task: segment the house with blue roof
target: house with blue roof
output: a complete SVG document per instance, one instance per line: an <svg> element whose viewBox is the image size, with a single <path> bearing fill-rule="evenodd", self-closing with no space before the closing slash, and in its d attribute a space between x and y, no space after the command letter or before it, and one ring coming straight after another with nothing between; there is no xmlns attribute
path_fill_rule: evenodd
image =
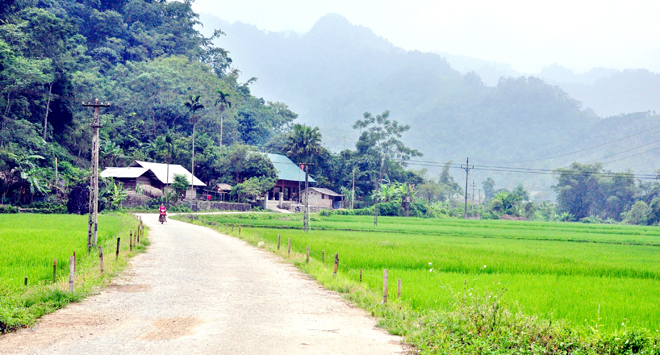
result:
<svg viewBox="0 0 660 355"><path fill-rule="evenodd" d="M277 171L278 180L273 190L268 193L268 200L280 200L280 194L282 202L283 201L301 202L300 195L300 191L305 190L305 173L300 166L296 164L287 157L279 154L265 154L271 161ZM310 184L316 181L310 176L308 180Z"/></svg>

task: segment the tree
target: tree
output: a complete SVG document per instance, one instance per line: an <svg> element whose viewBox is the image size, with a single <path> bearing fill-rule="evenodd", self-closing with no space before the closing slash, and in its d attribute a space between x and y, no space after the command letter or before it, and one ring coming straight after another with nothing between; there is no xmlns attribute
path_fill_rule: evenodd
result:
<svg viewBox="0 0 660 355"><path fill-rule="evenodd" d="M357 121L353 126L354 129L359 129L361 133L358 143L358 145L368 146L368 150L376 156L379 168L378 178L375 182L376 191L381 189L379 187L382 181L384 167L387 162L394 159L404 162L415 156L422 156L422 153L406 146L400 141L401 135L410 129L410 125L399 125L398 121L389 119L390 112L385 110L382 114L375 116L368 112L363 113L363 119ZM376 195L374 214L374 224L377 225L378 213L378 193Z"/></svg>
<svg viewBox="0 0 660 355"><path fill-rule="evenodd" d="M485 196L485 201L488 201L494 197L495 193L495 181L490 177L488 177L482 184Z"/></svg>
<svg viewBox="0 0 660 355"><path fill-rule="evenodd" d="M192 138L191 171L191 176L190 187L192 191L193 185L195 166L195 129L196 125L199 121L199 117L196 112L204 109L204 105L200 104L199 102L201 95L194 96L190 96L188 101L183 105L189 110L190 116L190 121L192 124Z"/></svg>
<svg viewBox="0 0 660 355"><path fill-rule="evenodd" d="M598 163L592 164L581 164L576 162L571 164L569 168L560 169L554 170L557 175L558 183L553 187L557 194L557 204L559 208L559 212L567 212L578 220L588 216L595 215L598 211L599 207L599 203L602 199L602 193L599 182L598 177L602 170L602 164Z"/></svg>
<svg viewBox="0 0 660 355"><path fill-rule="evenodd" d="M453 177L449 172L449 170L453 161L448 161L443 167L441 174L439 178L438 183L440 190L440 199L443 201L447 201L453 199L455 196L464 194L460 185L455 181Z"/></svg>
<svg viewBox="0 0 660 355"><path fill-rule="evenodd" d="M174 180L171 186L175 192L175 201L178 201L179 199L182 195L187 190L189 185L187 177L183 175L179 174L175 174L174 176Z"/></svg>
<svg viewBox="0 0 660 355"><path fill-rule="evenodd" d="M266 192L271 190L275 185L277 180L271 177L264 176L262 177L252 177L232 187L231 194L238 196L239 201L246 197L249 201L254 202L259 198L257 197L263 196Z"/></svg>
<svg viewBox="0 0 660 355"><path fill-rule="evenodd" d="M637 201L631 208L629 211L622 213L622 218L624 223L634 225L646 225L648 221L648 217L650 210L649 206L643 201Z"/></svg>
<svg viewBox="0 0 660 355"><path fill-rule="evenodd" d="M426 199L429 203L438 198L442 191L440 186L436 183L432 181L428 181L418 187L418 192L419 196Z"/></svg>
<svg viewBox="0 0 660 355"><path fill-rule="evenodd" d="M322 137L318 127L312 127L302 124L295 124L292 131L288 135L286 144L283 149L288 157L298 163L312 163L313 158L322 153L324 149L321 145Z"/></svg>
<svg viewBox="0 0 660 355"><path fill-rule="evenodd" d="M224 144L223 143L223 126L225 110L228 108L231 108L232 104L228 99L231 95L222 91L218 89L216 92L218 94L218 98L216 101L216 105L218 105L219 110L221 114L220 135L220 145Z"/></svg>

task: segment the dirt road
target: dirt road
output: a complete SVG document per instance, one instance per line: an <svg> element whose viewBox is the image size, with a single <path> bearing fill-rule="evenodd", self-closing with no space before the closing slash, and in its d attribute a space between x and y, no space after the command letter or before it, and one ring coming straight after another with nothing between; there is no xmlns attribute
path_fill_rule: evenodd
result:
<svg viewBox="0 0 660 355"><path fill-rule="evenodd" d="M349 305L339 296L322 288L292 266L282 263L276 256L248 245L244 242L206 228L172 220L165 225L156 224L156 215L145 215L143 219L149 225L151 244L147 253L135 257L125 275L100 294L44 317L35 327L0 337L0 354L314 354L400 354L404 352L399 339L375 327L375 321L364 312Z"/></svg>

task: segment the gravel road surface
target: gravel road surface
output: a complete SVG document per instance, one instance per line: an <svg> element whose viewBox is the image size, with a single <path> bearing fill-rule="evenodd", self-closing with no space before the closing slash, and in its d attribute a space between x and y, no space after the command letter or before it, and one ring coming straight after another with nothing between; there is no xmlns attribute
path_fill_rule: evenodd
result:
<svg viewBox="0 0 660 355"><path fill-rule="evenodd" d="M405 354L401 339L375 327L375 321L362 310L351 306L338 295L325 289L290 265L283 263L273 254L253 247L242 241L206 228L172 220L164 225L156 223L157 215L144 215L143 219L150 228L151 245L146 253L136 256L124 275L116 279L113 285L100 293L42 318L35 327L0 337L0 354L334 354Z"/></svg>

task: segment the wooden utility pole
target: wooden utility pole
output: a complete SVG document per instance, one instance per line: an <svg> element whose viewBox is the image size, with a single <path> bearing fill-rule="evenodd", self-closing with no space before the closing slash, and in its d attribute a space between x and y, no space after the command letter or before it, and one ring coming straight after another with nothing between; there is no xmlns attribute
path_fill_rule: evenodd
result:
<svg viewBox="0 0 660 355"><path fill-rule="evenodd" d="M94 107L94 112L92 126L93 130L92 145L91 168L90 186L88 240L88 251L91 251L92 246L96 246L97 242L98 220L98 190L99 168L98 164L99 156L99 128L101 127L100 120L100 107L108 107L111 105L107 102L103 103L98 99L96 99L92 102L82 102L82 107Z"/></svg>
<svg viewBox="0 0 660 355"><path fill-rule="evenodd" d="M469 176L469 171L475 168L473 167L475 166L470 167L469 162L469 158L467 158L465 166L461 166L462 169L466 171L466 175L465 196L465 202L464 215L464 219L467 219L467 208L468 190L469 184L468 186Z"/></svg>

